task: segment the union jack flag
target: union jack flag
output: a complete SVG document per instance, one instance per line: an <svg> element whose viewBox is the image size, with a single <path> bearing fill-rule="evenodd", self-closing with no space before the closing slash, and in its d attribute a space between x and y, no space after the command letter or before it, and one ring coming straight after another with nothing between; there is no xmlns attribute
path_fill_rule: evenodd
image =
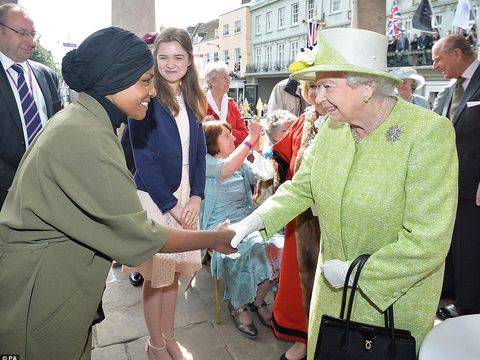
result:
<svg viewBox="0 0 480 360"><path fill-rule="evenodd" d="M386 30L386 35L389 36L395 36L404 31L401 27L402 26L401 21L401 14L399 10L398 6L395 0L392 2L392 6L391 11L389 15Z"/></svg>
<svg viewBox="0 0 480 360"><path fill-rule="evenodd" d="M319 24L315 21L309 21L307 25L307 48L312 48L317 44L317 40L318 30Z"/></svg>

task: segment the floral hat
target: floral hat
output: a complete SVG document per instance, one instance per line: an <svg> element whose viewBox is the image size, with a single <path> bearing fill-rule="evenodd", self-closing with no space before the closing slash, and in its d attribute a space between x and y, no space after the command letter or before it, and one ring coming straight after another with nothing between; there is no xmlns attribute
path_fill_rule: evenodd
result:
<svg viewBox="0 0 480 360"><path fill-rule="evenodd" d="M387 71L387 47L388 41L387 37L378 33L362 29L344 28L334 28L324 30L318 33L317 44L312 50L308 49L302 52L297 56L297 60L289 65L289 71L294 72L289 77L298 80L314 81L317 72L348 72L382 77L390 80L396 84L402 83L402 80Z"/></svg>

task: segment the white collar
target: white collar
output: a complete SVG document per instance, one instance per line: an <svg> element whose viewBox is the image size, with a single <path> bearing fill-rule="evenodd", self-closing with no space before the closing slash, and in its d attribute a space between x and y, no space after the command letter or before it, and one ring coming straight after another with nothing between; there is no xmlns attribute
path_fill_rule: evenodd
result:
<svg viewBox="0 0 480 360"><path fill-rule="evenodd" d="M476 58L467 68L463 73L462 76L464 78L470 80L473 76L480 63Z"/></svg>
<svg viewBox="0 0 480 360"><path fill-rule="evenodd" d="M4 54L5 53L0 52L0 62L1 62L4 69L6 71L14 64L18 64L21 66L26 70L27 70L28 65L27 61L23 62L15 62Z"/></svg>
<svg viewBox="0 0 480 360"><path fill-rule="evenodd" d="M220 121L225 122L227 121L228 107L228 95L224 94L221 100L221 109L218 109L217 105L211 93L211 90L207 90L207 100L209 104L215 113L219 116L220 120Z"/></svg>

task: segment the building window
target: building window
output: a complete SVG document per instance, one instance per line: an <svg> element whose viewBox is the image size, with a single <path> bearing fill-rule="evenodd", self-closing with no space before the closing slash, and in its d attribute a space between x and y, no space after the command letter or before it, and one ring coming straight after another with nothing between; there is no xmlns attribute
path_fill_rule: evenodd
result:
<svg viewBox="0 0 480 360"><path fill-rule="evenodd" d="M298 41L294 41L290 42L290 55L289 62L291 62L295 61L298 51Z"/></svg>
<svg viewBox="0 0 480 360"><path fill-rule="evenodd" d="M241 20L237 20L236 22L235 20L235 33L237 33L241 32Z"/></svg>
<svg viewBox="0 0 480 360"><path fill-rule="evenodd" d="M271 69L272 69L273 61L273 55L272 46L267 46L266 49L266 61L267 71Z"/></svg>
<svg viewBox="0 0 480 360"><path fill-rule="evenodd" d="M228 50L224 50L223 53L223 58L225 63L228 64L229 62L229 52Z"/></svg>
<svg viewBox="0 0 480 360"><path fill-rule="evenodd" d="M409 36L410 39L412 35L413 36L412 26L411 21L411 19L406 19L404 20L403 21L403 28Z"/></svg>
<svg viewBox="0 0 480 360"><path fill-rule="evenodd" d="M261 65L262 60L261 57L262 53L261 48L256 48L255 51L255 63L257 68L259 68Z"/></svg>
<svg viewBox="0 0 480 360"><path fill-rule="evenodd" d="M307 0L307 19L313 19L315 14L315 5L314 0Z"/></svg>
<svg viewBox="0 0 480 360"><path fill-rule="evenodd" d="M278 29L283 29L285 26L285 8L283 7L278 9Z"/></svg>
<svg viewBox="0 0 480 360"><path fill-rule="evenodd" d="M266 13L266 32L271 32L272 30L272 13L271 11Z"/></svg>
<svg viewBox="0 0 480 360"><path fill-rule="evenodd" d="M434 14L433 21L433 27L438 29L439 30L443 29L442 28L442 15Z"/></svg>
<svg viewBox="0 0 480 360"><path fill-rule="evenodd" d="M297 3L295 3L291 5L291 25L297 25L299 21L299 4Z"/></svg>
<svg viewBox="0 0 480 360"><path fill-rule="evenodd" d="M223 35L226 36L224 35L229 35L229 24L224 24L223 27Z"/></svg>
<svg viewBox="0 0 480 360"><path fill-rule="evenodd" d="M257 35L261 34L261 15L257 15L255 18L255 34Z"/></svg>
<svg viewBox="0 0 480 360"><path fill-rule="evenodd" d="M235 63L239 63L241 60L241 48L235 48Z"/></svg>
<svg viewBox="0 0 480 360"><path fill-rule="evenodd" d="M205 62L210 62L210 55L211 54L207 53L205 55Z"/></svg>
<svg viewBox="0 0 480 360"><path fill-rule="evenodd" d="M335 13L340 11L340 4L341 0L330 0L330 11L331 13Z"/></svg>
<svg viewBox="0 0 480 360"><path fill-rule="evenodd" d="M219 54L218 52L214 52L214 57L213 61L215 62L219 61Z"/></svg>
<svg viewBox="0 0 480 360"><path fill-rule="evenodd" d="M278 44L277 49L277 61L279 68L278 70L282 69L285 65L285 44Z"/></svg>

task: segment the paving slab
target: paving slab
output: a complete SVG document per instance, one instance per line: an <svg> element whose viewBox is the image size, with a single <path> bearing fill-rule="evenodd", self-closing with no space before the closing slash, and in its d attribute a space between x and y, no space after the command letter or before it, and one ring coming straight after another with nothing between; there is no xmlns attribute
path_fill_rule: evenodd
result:
<svg viewBox="0 0 480 360"><path fill-rule="evenodd" d="M238 333L228 312L226 303L222 302L222 321L219 325L215 321L214 295L213 282L208 266L204 266L197 274L187 292L188 279L181 279L177 303L175 330L177 339L187 359L196 360L277 360L280 356L292 344L276 339L271 330L261 324L257 317L253 314L254 321L259 331L258 339L252 340L243 337ZM109 274L103 299L103 303L106 320L93 328L93 341L92 360L99 360L110 359L147 360L145 345L148 337L148 333L143 316L141 300L141 288L134 287L129 283L128 274L122 272L120 267L113 267ZM273 303L273 298L270 294L266 299L269 304Z"/></svg>

